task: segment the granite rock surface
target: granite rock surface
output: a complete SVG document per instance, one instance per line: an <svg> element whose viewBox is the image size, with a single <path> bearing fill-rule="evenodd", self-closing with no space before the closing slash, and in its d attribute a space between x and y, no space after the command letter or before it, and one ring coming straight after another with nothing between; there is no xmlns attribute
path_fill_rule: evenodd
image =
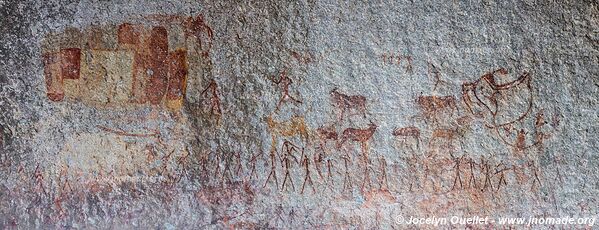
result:
<svg viewBox="0 0 599 230"><path fill-rule="evenodd" d="M411 217L597 217L599 178L599 5L596 1L308 1L92 1L88 0L0 1L0 228L9 228L337 228L411 228L400 220ZM474 228L504 227L494 222Z"/></svg>

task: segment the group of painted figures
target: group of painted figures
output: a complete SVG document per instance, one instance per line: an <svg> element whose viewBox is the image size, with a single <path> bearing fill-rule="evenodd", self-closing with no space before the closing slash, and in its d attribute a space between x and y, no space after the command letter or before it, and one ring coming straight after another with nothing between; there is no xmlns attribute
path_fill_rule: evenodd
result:
<svg viewBox="0 0 599 230"><path fill-rule="evenodd" d="M395 127L391 134L378 134L377 138L393 137L403 159L392 159L387 153L380 156L373 162L370 150L378 126L370 117L368 99L361 95L348 93L335 87L330 90L330 103L335 108L336 116L329 124L319 127L309 127L301 113L287 119L275 117L288 104L296 106L304 105L299 96L289 91L294 82L286 68L280 72L278 79L272 79L281 92L273 113L264 118L266 130L271 138L269 154L256 153L244 162L237 153L238 170L244 165L250 169L249 179L256 173L256 161L262 159L268 167L263 184L264 188L271 182L278 189L295 188L293 178L302 176L301 194L308 186L315 192L318 184L323 184L332 189L335 181L343 181L342 190L351 189L353 181L361 180L361 191L373 188L372 177L379 181L379 189L390 189L390 184L409 184L410 191L415 180L424 189L428 181L432 183L433 191L438 191L444 176L451 174L453 185L464 185L462 177L470 176L469 182L484 181L484 187L492 185L492 179L498 180L495 186L507 183L505 173L513 171L517 178L523 178L517 168L526 168L536 183L540 183L536 155L528 154L533 147L542 153L543 143L559 125L559 113L554 113L547 119L543 108L534 113L534 101L531 75L525 72L515 79L509 80L507 69L500 68L485 74L478 79L463 84L461 97L450 95L420 95L413 100L420 113L412 126ZM219 125L223 116L219 86L213 75L210 54L214 33L201 16L195 18L159 17L155 20L170 20L183 28L184 33L171 35L166 26L156 26L149 29L143 26L124 23L115 31L105 30L110 36L98 34L93 31L85 44L76 39L57 50L48 47L43 55L48 99L61 102L66 96L108 104L120 101L156 105L163 104L175 111L187 103L204 107L200 112L208 115ZM521 162L513 164L483 156L468 156L464 143L474 124L481 124L496 140L508 147L518 159L508 159L507 162ZM110 72L114 57L131 58L130 80L118 76L118 68ZM308 64L314 61L312 56L292 52L291 56L301 64ZM408 183L389 183L390 180L413 174L421 177ZM434 89L441 82L438 68L429 64L429 73L435 78ZM403 55L383 55L384 63L400 63ZM200 80L187 79L194 64L199 65ZM117 85L130 84L122 99L111 84ZM412 56L404 56L408 64L407 71L412 72ZM182 37L180 44L169 41L169 37ZM312 176L319 176L321 183L314 183ZM87 92L85 87L99 91L95 94ZM358 154L354 153L355 143L361 148ZM224 156L218 161L233 162ZM107 96L104 89L116 91ZM196 87L204 90L191 93ZM109 78L101 82L95 78ZM429 141L421 142L427 136Z"/></svg>
<svg viewBox="0 0 599 230"><path fill-rule="evenodd" d="M265 180L265 187L272 181L278 188L277 168L283 169L284 177L280 189L285 189L288 183L295 190L292 178L294 163L302 168L303 183L300 189L302 194L308 185L314 190L313 175L317 175L330 188L338 178L343 180L342 190L351 189L353 180L361 180L360 191L373 189L372 178L377 179L379 185L377 189L390 190L389 180L397 179L404 188L411 191L415 186L433 192L443 191L445 187L450 190L472 188L487 190L499 189L511 180L521 183L530 182L533 189L542 184L538 158L543 151L543 143L559 125L559 113L553 113L550 122L546 117L544 108L533 114L533 92L530 73L524 72L514 80L509 80L507 69L500 68L485 74L476 80L462 84L461 100L453 96L419 96L413 100L420 113L415 120L425 121L418 125L394 128L388 135L395 139L396 147L404 157L389 164L389 157L381 156L373 162L368 146L372 141L378 126L368 118L367 98L361 95L348 95L335 88L330 91L330 103L336 110L336 119L328 125L312 129L307 126L303 117L298 115L284 121L276 121L270 115L265 119L272 140L268 162L271 168ZM472 128L478 122L499 144L503 144L513 157L499 159L491 154L469 155L464 143L469 133L474 135ZM290 101L297 105L302 102L289 95L290 78L283 71L280 82L287 81L283 88L283 94L276 107L277 112L284 101ZM361 151L357 155L352 151L357 143ZM421 143L425 133L430 134L426 143ZM350 126L359 123L366 124L359 128Z"/></svg>

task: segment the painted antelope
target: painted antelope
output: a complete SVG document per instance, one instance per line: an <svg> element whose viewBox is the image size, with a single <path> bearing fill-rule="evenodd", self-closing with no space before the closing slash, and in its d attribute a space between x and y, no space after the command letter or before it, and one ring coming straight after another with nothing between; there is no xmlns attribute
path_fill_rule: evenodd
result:
<svg viewBox="0 0 599 230"><path fill-rule="evenodd" d="M353 142L358 142L362 145L363 145L367 144L368 140L372 137L378 126L375 124L371 122L368 128L364 129L352 128L347 128L343 131L339 141L338 142L337 147L339 148L348 140L355 141Z"/></svg>
<svg viewBox="0 0 599 230"><path fill-rule="evenodd" d="M276 143L277 137L294 137L296 136L301 138L302 140L307 142L309 134L304 118L300 116L293 116L290 120L286 121L275 121L271 116L267 116L265 119L269 131L271 135L272 140L271 147L271 152L276 152Z"/></svg>
<svg viewBox="0 0 599 230"><path fill-rule="evenodd" d="M324 151L324 147L329 140L336 141L338 140L338 134L334 127L330 126L325 126L323 127L317 128L316 133L317 136L320 141L320 146L323 151Z"/></svg>
<svg viewBox="0 0 599 230"><path fill-rule="evenodd" d="M344 116L346 112L350 112L350 110L354 110L356 114L361 114L365 119L366 115L366 98L361 95L348 95L338 92L338 88L334 88L334 89L330 91L331 100L334 106L338 107L340 111L338 117L338 121L342 121ZM352 113L347 116L353 115Z"/></svg>
<svg viewBox="0 0 599 230"><path fill-rule="evenodd" d="M433 132L431 140L432 139L440 138L443 139L454 139L457 134L457 131L452 129L435 129Z"/></svg>
<svg viewBox="0 0 599 230"><path fill-rule="evenodd" d="M416 100L417 104L423 112L427 120L428 119L432 119L436 117L440 113L444 111L451 110L452 115L458 109L455 97L453 96L418 96Z"/></svg>
<svg viewBox="0 0 599 230"><path fill-rule="evenodd" d="M405 140L410 137L416 139L417 145L418 146L419 146L420 138L420 130L416 127L412 126L408 126L410 127L397 128L393 130L392 135L399 138L403 138L403 140Z"/></svg>
<svg viewBox="0 0 599 230"><path fill-rule="evenodd" d="M437 140L441 141L441 143L445 143L443 147L448 148L448 150L453 151L455 147L453 144L459 135L458 130L456 129L434 129L433 132L428 144L430 148L433 143ZM452 154L451 151L450 154Z"/></svg>
<svg viewBox="0 0 599 230"><path fill-rule="evenodd" d="M348 140L360 143L361 145L365 171L364 172L364 179L362 185L362 191L367 183L370 185L369 167L368 166L370 161L368 155L367 143L372 137L377 129L377 125L371 122L368 128L364 129L348 128L344 130L337 145L337 148L341 148L342 145Z"/></svg>

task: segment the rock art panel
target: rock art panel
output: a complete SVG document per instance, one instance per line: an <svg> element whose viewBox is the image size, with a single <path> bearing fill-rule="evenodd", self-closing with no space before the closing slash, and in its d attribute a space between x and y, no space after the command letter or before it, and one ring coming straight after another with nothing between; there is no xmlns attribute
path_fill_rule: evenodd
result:
<svg viewBox="0 0 599 230"><path fill-rule="evenodd" d="M195 18L169 17L148 17L144 22L162 24L158 26L154 26L124 22L119 25L103 26L94 26L80 30L72 28L60 34L52 34L46 37L43 44L44 73L46 80L47 99L58 102L66 99L80 101L91 106L100 107L138 108L139 106L160 105L173 110L180 110L185 102L187 86L189 59L207 59L212 37L212 30L204 23L202 18L199 16ZM59 47L65 47L55 51Z"/></svg>
<svg viewBox="0 0 599 230"><path fill-rule="evenodd" d="M586 3L528 1L474 5L461 2L415 3L403 0L378 4L317 2L227 2L141 1L136 3L85 1L72 5L35 4L31 1L0 3L3 21L0 40L0 228L147 228L151 229L226 228L357 228L374 229L451 228L522 228L519 224L450 224L438 226L411 226L398 220L411 217L487 216L491 218L517 216L597 216L596 157L596 71L593 33L595 9ZM529 228L593 228L589 225L562 226L533 226Z"/></svg>

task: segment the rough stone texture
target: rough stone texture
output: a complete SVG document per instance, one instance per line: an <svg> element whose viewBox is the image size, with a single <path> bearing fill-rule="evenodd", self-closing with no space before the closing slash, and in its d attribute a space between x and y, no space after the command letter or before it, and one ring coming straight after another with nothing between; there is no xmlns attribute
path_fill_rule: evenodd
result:
<svg viewBox="0 0 599 230"><path fill-rule="evenodd" d="M429 217L434 216L597 216L599 136L599 3L592 1L367 1L261 1L237 3L230 1L0 1L0 227L5 228L277 228L407 228L396 221L399 216Z"/></svg>

